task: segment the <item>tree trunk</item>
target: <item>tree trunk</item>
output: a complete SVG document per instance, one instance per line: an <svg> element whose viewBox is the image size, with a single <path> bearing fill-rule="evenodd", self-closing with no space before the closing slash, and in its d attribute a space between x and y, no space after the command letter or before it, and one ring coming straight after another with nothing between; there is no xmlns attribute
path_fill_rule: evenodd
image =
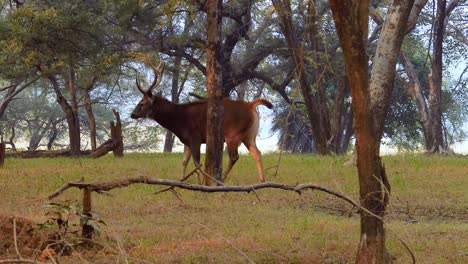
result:
<svg viewBox="0 0 468 264"><path fill-rule="evenodd" d="M90 91L91 87L86 87L83 91L85 107L88 119L90 132L90 136L91 150L95 150L97 146L96 141L97 134L96 129L96 123L95 118L92 107L92 103L90 95Z"/></svg>
<svg viewBox="0 0 468 264"><path fill-rule="evenodd" d="M280 18L280 28L286 39L293 58L296 71L296 75L300 85L313 135L317 152L322 155L330 154L330 150L328 146L328 140L330 137L330 128L328 116L323 116L327 113L323 106L324 102L321 102L324 96L320 94L320 89L317 85L319 84L318 77L314 79L317 91L317 94L314 94L312 83L308 78L308 74L305 68L303 45L300 45L292 20L292 12L289 0L282 1L278 0L272 0L273 4L277 11ZM311 22L316 22L313 19Z"/></svg>
<svg viewBox="0 0 468 264"><path fill-rule="evenodd" d="M175 103L179 103L179 86L180 68L182 57L178 56L177 56L174 61L174 69L172 78L171 97L171 101ZM167 130L166 131L164 149L163 151L168 153L172 152L175 137L173 133L171 131Z"/></svg>
<svg viewBox="0 0 468 264"><path fill-rule="evenodd" d="M361 204L365 210L361 210L361 236L357 256L357 263L386 263L388 260L385 245L385 231L382 219L388 199L388 193L383 189L382 182L389 189L384 170L379 157L376 135L374 128L374 119L372 115L368 76L367 38L368 34L369 1L345 0L347 1L331 0L330 4L341 45L344 55L346 71L350 84L351 94L353 102L354 122L356 138L357 166L358 168Z"/></svg>
<svg viewBox="0 0 468 264"><path fill-rule="evenodd" d="M174 145L175 137L173 133L171 131L167 130L166 131L164 145L164 147L163 152L167 153L171 153Z"/></svg>
<svg viewBox="0 0 468 264"><path fill-rule="evenodd" d="M406 0L404 1L393 1L388 10L377 45L372 67L370 83L370 94L371 104L374 121L374 128L376 136L378 151L380 150L380 145L384 127L384 123L389 107L396 73L395 69L402 42L406 32L407 22L415 0Z"/></svg>
<svg viewBox="0 0 468 264"><path fill-rule="evenodd" d="M70 137L70 150L73 156L80 156L81 141L81 137L79 117L78 111L77 94L75 80L75 73L73 69L70 69L69 75L68 86L70 92L71 98L71 110L69 123ZM70 122L72 124L70 127Z"/></svg>
<svg viewBox="0 0 468 264"><path fill-rule="evenodd" d="M333 112L331 123L331 138L330 143L332 150L335 154L340 154L340 144L342 137L343 130L342 127L343 121L342 123L342 118L344 114L344 100L346 92L347 78L344 74L340 79L340 80L337 86L335 98L334 103Z"/></svg>
<svg viewBox="0 0 468 264"><path fill-rule="evenodd" d="M115 141L115 147L113 150L114 157L123 157L124 153L123 139L121 126L120 114L116 110L112 110L116 118L116 122L115 125L113 121L110 122L111 134L111 138L114 143Z"/></svg>
<svg viewBox="0 0 468 264"><path fill-rule="evenodd" d="M424 96L420 81L414 68L413 64L408 57L403 51L400 55L401 60L404 66L405 72L408 76L409 80L409 84L405 86L408 92L412 97L415 101L418 109L420 122L421 121L424 138L425 146L426 150L429 151L432 149L432 143L433 143L431 130L429 120L429 113L425 96Z"/></svg>
<svg viewBox="0 0 468 264"><path fill-rule="evenodd" d="M72 107L61 93L59 85L57 79L53 76L49 76L48 78L51 82L54 90L57 96L57 101L61 107L64 112L68 127L68 131L70 146L70 151L72 156L76 156L80 154L80 131L78 115L77 111L74 111Z"/></svg>
<svg viewBox="0 0 468 264"><path fill-rule="evenodd" d="M340 142L339 154L345 154L348 149L351 138L354 134L353 116L353 112L352 109L348 109L350 110L345 114L343 124L344 130L343 132L344 134Z"/></svg>
<svg viewBox="0 0 468 264"><path fill-rule="evenodd" d="M3 168L4 167L4 163L6 154L6 146L5 142L1 141L3 142L0 142L0 168Z"/></svg>
<svg viewBox="0 0 468 264"><path fill-rule="evenodd" d="M207 46L206 50L207 64L206 70L207 74L207 89L208 93L207 112L207 129L205 167L206 173L217 180L219 184L222 180L222 154L224 142L223 129L224 108L223 104L222 71L221 65L222 57L222 44L221 40L222 26L222 0L207 0ZM205 176L205 184L210 186L212 181L209 177Z"/></svg>
<svg viewBox="0 0 468 264"><path fill-rule="evenodd" d="M16 135L15 130L15 124L13 123L11 127L11 134L8 142L5 142L11 145L11 150L15 152L17 151L16 146L14 142L14 139Z"/></svg>
<svg viewBox="0 0 468 264"><path fill-rule="evenodd" d="M48 139L47 148L48 150L52 150L53 145L58 136L59 130L58 132L57 123L59 123L54 121L52 125L51 131L50 135Z"/></svg>
<svg viewBox="0 0 468 264"><path fill-rule="evenodd" d="M51 126L52 120L51 121L50 119L45 122L39 122L39 120L36 120L28 121L28 128L31 135L31 137L29 141L28 148L29 151L33 151L38 149L40 145L40 143Z"/></svg>
<svg viewBox="0 0 468 264"><path fill-rule="evenodd" d="M444 24L446 8L446 0L437 0L437 16L435 21L434 32L433 57L431 73L429 76L429 109L432 139L433 141L430 152L442 153L446 152L446 146L443 135L442 122L441 97L442 95L442 61Z"/></svg>

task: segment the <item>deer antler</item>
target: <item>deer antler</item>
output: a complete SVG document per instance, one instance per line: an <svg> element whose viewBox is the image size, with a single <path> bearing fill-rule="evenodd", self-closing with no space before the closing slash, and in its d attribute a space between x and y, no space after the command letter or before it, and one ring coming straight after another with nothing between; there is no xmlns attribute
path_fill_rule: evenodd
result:
<svg viewBox="0 0 468 264"><path fill-rule="evenodd" d="M136 83L138 90L144 94L150 93L155 87L159 85L162 79L163 74L164 70L164 64L161 60L158 65L158 66L155 67L153 63L150 61L148 57L147 56L147 61L151 68L152 68L154 76L154 79L152 83L147 90L143 89L139 81L138 76L137 74L136 79Z"/></svg>

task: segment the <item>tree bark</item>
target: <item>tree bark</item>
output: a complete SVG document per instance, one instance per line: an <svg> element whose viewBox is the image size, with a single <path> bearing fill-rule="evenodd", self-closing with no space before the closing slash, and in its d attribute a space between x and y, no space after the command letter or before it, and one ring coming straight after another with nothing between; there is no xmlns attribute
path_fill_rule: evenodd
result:
<svg viewBox="0 0 468 264"><path fill-rule="evenodd" d="M346 71L350 84L351 94L353 102L354 122L356 139L357 164L359 177L360 195L360 201L365 210L361 210L361 236L357 254L357 263L387 263L388 259L385 244L385 231L382 220L388 200L388 193L384 190L383 185L390 189L380 160L372 112L368 76L367 38L368 34L369 1L348 0L344 1L331 0L330 4L339 38L344 55Z"/></svg>
<svg viewBox="0 0 468 264"><path fill-rule="evenodd" d="M443 135L442 122L441 97L442 97L442 63L444 23L446 12L446 0L437 0L437 14L435 22L434 31L433 57L431 73L429 76L429 109L431 129L432 139L432 144L430 152L434 152L441 153L446 152L446 146Z"/></svg>
<svg viewBox="0 0 468 264"><path fill-rule="evenodd" d="M222 100L223 99L222 76L222 44L221 40L222 26L222 0L207 0L207 46L206 50L207 64L207 89L208 93L207 112L207 129L205 167L206 173L215 179L220 183L222 180L222 154L224 142L223 128L224 108ZM212 179L205 175L204 183L211 186Z"/></svg>
<svg viewBox="0 0 468 264"><path fill-rule="evenodd" d="M380 144L383 133L384 123L389 107L396 73L395 69L402 42L406 32L407 21L413 6L415 0L406 0L402 1L393 1L389 8L388 12L385 18L373 61L370 83L370 96L374 122L374 129L376 136L378 151L380 151Z"/></svg>

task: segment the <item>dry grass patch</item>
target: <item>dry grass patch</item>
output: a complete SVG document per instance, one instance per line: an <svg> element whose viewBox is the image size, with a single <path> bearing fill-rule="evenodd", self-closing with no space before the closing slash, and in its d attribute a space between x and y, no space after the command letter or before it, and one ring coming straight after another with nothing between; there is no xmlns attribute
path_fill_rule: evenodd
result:
<svg viewBox="0 0 468 264"><path fill-rule="evenodd" d="M86 261L93 263L202 263L244 263L249 259L256 263L353 263L359 236L359 218L354 209L344 202L325 194L314 191L306 191L302 195L276 190L262 190L252 193L207 194L179 190L182 201L169 192L154 195L155 191L163 187L137 185L108 192L110 196L93 194L93 207L100 213L107 224L101 237L96 241L103 245L99 251L76 251L69 257L62 259L61 263L74 263ZM397 263L407 263L411 260L399 239L403 239L413 250L419 263L468 263L466 245L468 230L468 195L467 191L468 159L459 157L391 156L384 159L392 190L390 211L387 217L388 228L388 247L397 258ZM7 216L22 215L31 218L35 223L44 221L44 214L48 211L43 206L46 201L42 199L65 183L85 177L86 181L106 181L124 177L144 175L157 178L180 179L182 154L143 154L131 153L119 160L109 155L99 159L72 159L68 158L24 160L11 158L6 160L6 167L0 171L1 200L0 213ZM274 167L266 172L267 181L290 184L310 182L343 192L358 201L358 185L356 168L342 166L347 157L321 157L310 155L293 155L285 154L282 158L277 175L273 175ZM254 162L247 156L242 156L229 177L227 185L244 185L256 183L257 179ZM67 200L80 200L81 194L78 190L69 190L53 201L66 204ZM263 157L266 168L277 165L278 155L270 154ZM196 177L188 181L196 184ZM0 259L7 256L0 251Z"/></svg>

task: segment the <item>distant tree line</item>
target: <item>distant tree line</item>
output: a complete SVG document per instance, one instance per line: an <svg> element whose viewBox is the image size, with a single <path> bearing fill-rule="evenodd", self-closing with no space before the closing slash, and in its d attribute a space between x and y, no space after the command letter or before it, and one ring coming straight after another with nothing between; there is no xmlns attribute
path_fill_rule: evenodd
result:
<svg viewBox="0 0 468 264"><path fill-rule="evenodd" d="M61 2L41 0L4 1L0 11L0 106L1 130L5 142L14 150L19 142L28 149L69 147L72 152L78 153L80 149L93 149L105 140L113 107L128 112L139 100L133 82L138 74L142 80L152 80L141 59L130 54L143 53L166 62L166 75L160 88L162 93L173 102L195 100L187 95L192 92L205 96L206 60L206 6L204 1L83 1L73 0ZM343 55L327 1L262 1L241 0L225 2L222 9L222 87L224 96L242 100L263 96L274 102L276 110L271 132L280 134L278 142L279 149L292 152L308 152L322 154L343 154L350 150L354 139L353 112L348 80L345 74ZM438 1L417 0L406 25L401 51L397 56L395 80L391 82L393 93L389 94L389 110L380 134L399 149L447 152L451 145L466 138L466 131L462 129L467 118L466 79L467 66L466 1L449 0L444 9ZM142 127L123 116L126 145L129 149L155 150L160 144L166 152L172 151L175 139L172 133L149 123ZM389 6L388 1L373 1L370 8L370 32L367 42L367 51L371 59L375 56L378 41L384 34L383 25Z"/></svg>

